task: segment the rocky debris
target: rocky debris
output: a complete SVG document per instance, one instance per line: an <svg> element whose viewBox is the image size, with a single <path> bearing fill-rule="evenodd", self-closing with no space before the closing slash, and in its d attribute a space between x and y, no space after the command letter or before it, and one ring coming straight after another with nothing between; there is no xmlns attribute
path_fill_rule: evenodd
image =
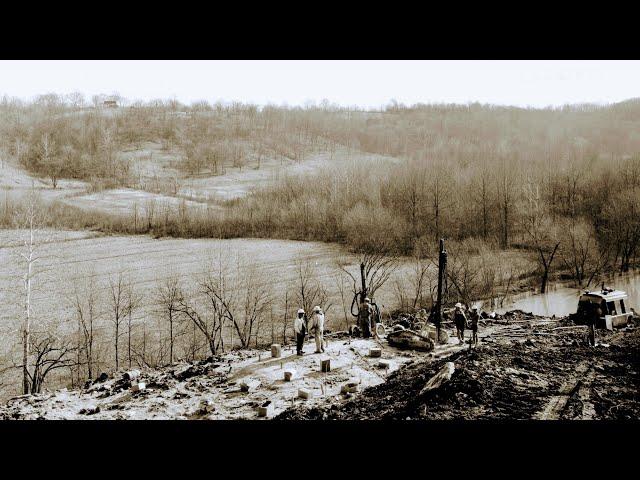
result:
<svg viewBox="0 0 640 480"><path fill-rule="evenodd" d="M440 387L445 383L450 380L455 370L455 366L453 362L446 362L444 366L428 381L424 387L420 392L420 395L422 395Z"/></svg>
<svg viewBox="0 0 640 480"><path fill-rule="evenodd" d="M95 406L97 407L89 408L85 408L81 409L78 413L81 415L93 415L99 413L100 413L101 410L99 406Z"/></svg>
<svg viewBox="0 0 640 480"><path fill-rule="evenodd" d="M197 408L191 413L186 416L189 418L199 418L206 417L215 412L216 410L214 402L208 399L201 399L199 403Z"/></svg>
<svg viewBox="0 0 640 480"><path fill-rule="evenodd" d="M473 350L461 350L446 359L455 365L455 370L448 374L452 370L445 360L435 361L419 360L392 373L385 383L365 389L361 394L342 404L306 407L302 405L290 408L275 418L283 420L324 419L451 419L533 419L565 385L581 382L575 367L585 362L594 365L593 377L588 385L574 390L559 418L582 418L586 411L593 419L637 419L640 414L640 329L627 333L620 332L606 337L609 348L588 348L581 335L570 331L556 336L540 336L533 339L513 340L503 339L490 343L485 343ZM441 383L434 380L429 391L424 388L435 378L450 379Z"/></svg>
<svg viewBox="0 0 640 480"><path fill-rule="evenodd" d="M192 377L199 376L207 375L220 366L220 363L207 363L198 362L186 366L178 370L173 371L173 375L177 380L182 381L186 380Z"/></svg>
<svg viewBox="0 0 640 480"><path fill-rule="evenodd" d="M480 346L472 351L453 340L448 346L439 345L426 354L410 349L399 350L375 339L352 339L332 342L324 355L271 359L268 350L259 351L237 350L199 362L184 362L156 369L141 368L138 375L121 372L95 380L85 389L15 397L5 405L0 405L0 419L62 418L67 419L193 418L222 419L257 418L259 408L264 406L266 418L281 413L277 418L414 419L426 418L443 419L475 418L498 419L533 418L565 384L577 384L559 413L559 418L638 418L638 383L637 340L640 330L633 326L616 332L598 331L598 347L587 347L585 332L579 328L562 328L562 321L526 317L526 312L509 316L511 320L495 325L492 319L480 332ZM592 378L576 378L576 365L586 359L593 360ZM319 363L325 357L331 360L331 371L320 372ZM257 382L255 388L240 392L240 383ZM368 356L371 349L382 347L382 358ZM294 367L296 371L289 382L283 379L284 372ZM146 383L146 390L132 392L132 385ZM349 384L358 378L357 393ZM455 368L452 372L446 362L452 362ZM417 333L404 329L405 335Z"/></svg>
<svg viewBox="0 0 640 480"><path fill-rule="evenodd" d="M127 372L126 371L123 375L123 378L131 381L138 378L139 377L141 373L140 370L132 370Z"/></svg>
<svg viewBox="0 0 640 480"><path fill-rule="evenodd" d="M135 393L138 393L143 391L146 390L146 384L143 382L139 382L137 383L133 383L131 387L131 391Z"/></svg>
<svg viewBox="0 0 640 480"><path fill-rule="evenodd" d="M256 379L245 379L240 382L240 390L243 392L250 392L256 389L260 386L260 381Z"/></svg>

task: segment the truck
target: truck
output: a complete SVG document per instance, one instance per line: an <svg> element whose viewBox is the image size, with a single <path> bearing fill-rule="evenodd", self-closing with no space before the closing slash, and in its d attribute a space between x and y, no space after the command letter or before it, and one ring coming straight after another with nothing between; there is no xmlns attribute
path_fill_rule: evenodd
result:
<svg viewBox="0 0 640 480"><path fill-rule="evenodd" d="M626 292L603 287L600 291L585 291L579 298L577 311L574 317L579 323L586 322L587 316L591 310L592 304L598 305L603 313L603 316L596 320L596 328L612 330L616 328L626 327L630 322L634 314L628 305L628 296Z"/></svg>

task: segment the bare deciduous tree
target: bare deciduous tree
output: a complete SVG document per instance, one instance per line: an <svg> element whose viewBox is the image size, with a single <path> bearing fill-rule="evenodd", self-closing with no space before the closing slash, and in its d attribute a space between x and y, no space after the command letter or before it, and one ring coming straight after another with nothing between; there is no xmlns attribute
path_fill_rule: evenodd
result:
<svg viewBox="0 0 640 480"><path fill-rule="evenodd" d="M88 379L93 378L95 329L95 325L98 315L96 301L96 292L95 285L92 278L87 285L83 288L76 283L74 286L74 293L70 301L75 313L78 326L78 356L84 355L84 363L78 357L78 367L83 363L86 365Z"/></svg>
<svg viewBox="0 0 640 480"><path fill-rule="evenodd" d="M178 319L178 303L183 297L178 275L173 274L164 279L158 288L157 294L158 300L162 307L167 320L169 324L169 363L172 364L174 360L174 344L176 329L176 322Z"/></svg>
<svg viewBox="0 0 640 480"><path fill-rule="evenodd" d="M331 306L327 304L329 297L327 289L319 279L317 270L313 264L306 258L301 257L296 260L296 301L305 311L308 316L315 306L320 306L326 314Z"/></svg>
<svg viewBox="0 0 640 480"><path fill-rule="evenodd" d="M68 338L62 338L49 332L35 332L30 339L31 343L31 350L34 358L33 363L33 372L29 373L30 387L30 393L40 393L45 380L48 374L55 370L75 366L76 362L72 355L76 348L73 344L72 340Z"/></svg>
<svg viewBox="0 0 640 480"><path fill-rule="evenodd" d="M119 360L119 340L123 333L121 327L127 315L127 284L124 276L121 271L115 279L109 278L109 288L111 315L110 319L114 328L114 349L115 369L118 370L120 365Z"/></svg>
<svg viewBox="0 0 640 480"><path fill-rule="evenodd" d="M41 236L41 229L45 218L39 197L33 185L27 196L24 210L18 214L15 222L26 230L23 240L24 250L19 254L23 260L25 272L23 277L24 293L24 314L22 330L22 343L23 351L22 360L23 382L23 393L30 393L29 368L30 348L32 344L31 336L33 307L32 302L33 282L38 272L35 267L39 259L39 247L43 240Z"/></svg>

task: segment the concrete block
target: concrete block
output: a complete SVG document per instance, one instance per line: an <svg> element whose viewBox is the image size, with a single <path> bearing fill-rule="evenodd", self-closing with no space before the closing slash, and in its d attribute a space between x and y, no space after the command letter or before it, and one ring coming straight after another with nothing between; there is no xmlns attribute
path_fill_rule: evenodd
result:
<svg viewBox="0 0 640 480"><path fill-rule="evenodd" d="M287 381L291 381L295 378L296 372L296 370L294 369L288 369L284 371L284 380Z"/></svg>
<svg viewBox="0 0 640 480"><path fill-rule="evenodd" d="M330 370L330 359L328 358L324 359L322 359L320 360L321 364L321 372L329 372Z"/></svg>
<svg viewBox="0 0 640 480"><path fill-rule="evenodd" d="M258 407L258 416L261 417L271 417L273 414L273 404L271 401L267 401L262 405Z"/></svg>
<svg viewBox="0 0 640 480"><path fill-rule="evenodd" d="M255 390L260 384L261 383L257 380L245 379L240 382L240 388L242 392L247 392Z"/></svg>
<svg viewBox="0 0 640 480"><path fill-rule="evenodd" d="M308 389L302 388L301 387L298 391L298 397L307 400L305 399L309 399L311 397L311 393Z"/></svg>
<svg viewBox="0 0 640 480"><path fill-rule="evenodd" d="M272 344L271 347L271 354L272 358L280 358L282 353L282 348L280 344Z"/></svg>
<svg viewBox="0 0 640 480"><path fill-rule="evenodd" d="M381 360L378 362L378 366L379 368L388 369L390 368L390 362L387 360Z"/></svg>
<svg viewBox="0 0 640 480"><path fill-rule="evenodd" d="M374 358L378 358L381 357L382 349L380 348L371 348L369 352L369 356Z"/></svg>
<svg viewBox="0 0 640 480"><path fill-rule="evenodd" d="M131 387L131 390L134 392L138 392L146 389L146 384L142 382L138 382L140 383L133 383Z"/></svg>

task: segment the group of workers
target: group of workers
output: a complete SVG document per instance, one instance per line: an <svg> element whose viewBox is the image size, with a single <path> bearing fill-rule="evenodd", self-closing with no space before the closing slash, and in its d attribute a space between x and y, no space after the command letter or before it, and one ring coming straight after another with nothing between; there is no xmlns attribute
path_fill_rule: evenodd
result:
<svg viewBox="0 0 640 480"><path fill-rule="evenodd" d="M316 346L316 353L324 353L324 341L323 337L324 329L324 314L319 306L315 306L308 322L305 319L305 313L304 309L300 308L297 313L297 316L294 322L294 329L296 336L296 345L297 355L299 356L303 355L303 346L307 331L314 334Z"/></svg>
<svg viewBox="0 0 640 480"><path fill-rule="evenodd" d="M300 308L297 313L297 317L294 322L294 329L296 336L296 343L297 355L303 355L303 346L307 331L314 334L316 347L315 353L325 353L325 347L323 335L325 318L320 306L315 306L311 316L307 322L304 309ZM457 338L461 344L465 344L465 328L471 329L470 345L477 346L478 342L478 324L481 316L477 305L472 306L468 319L464 312L464 306L458 302L455 306L453 316ZM377 338L376 324L379 319L374 305L369 298L365 298L359 309L358 316L358 324L355 330L356 334L366 338L373 336ZM588 331L588 341L590 345L595 345L595 326L597 319L602 316L602 311L598 305L593 305L591 311L586 312Z"/></svg>
<svg viewBox="0 0 640 480"><path fill-rule="evenodd" d="M320 306L315 306L309 319L305 319L305 310L301 308L297 311L297 316L294 322L294 329L296 336L296 349L299 356L304 354L303 350L304 342L307 332L314 335L316 347L315 353L324 353L324 329L325 317ZM457 337L461 344L465 342L465 329L469 328L471 332L470 345L477 346L478 342L478 324L481 317L477 305L472 306L468 319L463 310L463 305L456 302L453 316ZM376 325L378 320L375 308L368 296L360 305L356 333L364 338L377 337Z"/></svg>
<svg viewBox="0 0 640 480"><path fill-rule="evenodd" d="M455 308L453 318L456 329L457 337L461 344L465 343L464 334L465 328L468 326L472 333L470 341L469 340L470 345L477 346L478 342L478 323L481 317L477 305L472 306L470 315L468 320L464 312L462 304L458 302L455 304Z"/></svg>
<svg viewBox="0 0 640 480"><path fill-rule="evenodd" d="M297 312L297 316L294 322L294 331L296 335L296 345L297 355L301 357L304 353L303 350L304 342L307 332L313 334L315 339L316 349L315 353L325 353L324 330L325 317L320 306L315 306L309 319L305 319L305 310L301 307ZM367 339L372 336L377 337L376 327L378 318L375 306L367 296L360 306L358 316L358 327L355 332Z"/></svg>

